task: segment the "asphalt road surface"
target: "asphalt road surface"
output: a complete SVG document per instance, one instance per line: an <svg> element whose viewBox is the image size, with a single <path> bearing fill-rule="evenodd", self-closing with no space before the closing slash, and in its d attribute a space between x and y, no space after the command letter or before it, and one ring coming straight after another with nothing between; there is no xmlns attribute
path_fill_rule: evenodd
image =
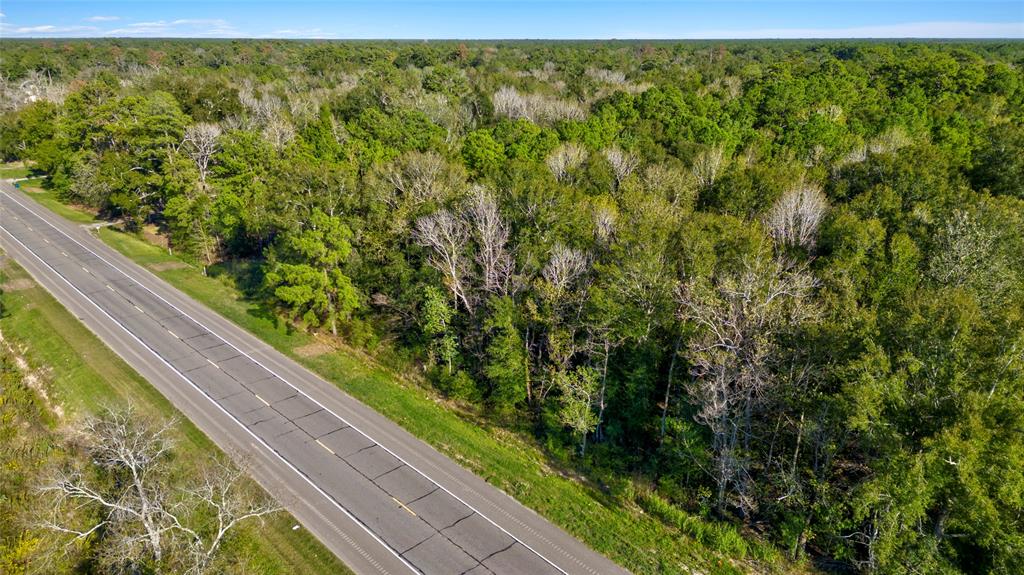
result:
<svg viewBox="0 0 1024 575"><path fill-rule="evenodd" d="M82 228L61 219L4 182L0 186L0 246L119 355L127 361L224 450L247 459L250 473L315 535L357 573L599 575L625 571L383 417L106 246Z"/></svg>

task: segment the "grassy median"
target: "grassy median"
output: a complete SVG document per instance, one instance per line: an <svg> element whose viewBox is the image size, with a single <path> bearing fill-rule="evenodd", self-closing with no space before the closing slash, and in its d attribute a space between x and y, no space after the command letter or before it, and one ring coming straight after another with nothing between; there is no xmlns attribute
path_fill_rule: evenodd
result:
<svg viewBox="0 0 1024 575"><path fill-rule="evenodd" d="M130 402L141 416L176 419L175 452L188 455L180 459L182 466L217 452L217 447L197 428L177 411L159 392L115 354L23 270L0 252L0 286L3 290L3 313L0 317L0 330L5 340L21 352L34 372L42 374L50 404L59 409L63 419L68 420L94 413L101 407L123 405ZM244 559L243 572L255 574L343 574L352 572L304 529L292 530L296 522L288 513L279 513L262 524L244 526L232 543L234 555Z"/></svg>

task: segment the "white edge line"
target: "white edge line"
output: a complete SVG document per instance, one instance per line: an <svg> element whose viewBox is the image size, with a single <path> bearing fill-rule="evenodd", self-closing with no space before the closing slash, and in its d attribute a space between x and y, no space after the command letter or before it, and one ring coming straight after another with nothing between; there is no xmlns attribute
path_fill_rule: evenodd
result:
<svg viewBox="0 0 1024 575"><path fill-rule="evenodd" d="M70 239L81 247L94 255L99 259L123 275L128 279L133 281L138 285L177 311L194 322L201 327L207 330L211 334L215 336L223 342L235 349L242 355L243 355L282 381L294 389L298 393L299 393L333 415L341 421L353 428L359 433L380 447L400 461L418 473L423 477L441 489L467 507L482 517L501 531L528 549L564 575L568 575L568 573L543 555L524 542L495 522L471 505L443 486L439 484L434 480L399 456L383 445L378 441L375 440L357 427L352 424L329 408L325 406L317 400L313 398L290 382L286 379L264 365L259 361L228 341L223 337L206 326L170 302L160 295L141 283L137 281L122 270L120 268L104 258L89 247L83 244L73 237L48 221L30 208L26 206L16 198L5 191L2 191L3 194L10 198L23 208L31 213L45 223L59 232L66 237ZM351 518L352 516L347 511L342 508ZM388 546L388 549L394 553L395 551ZM155 276L154 277L160 281L165 281ZM311 481L307 478L305 479L313 485ZM399 559L405 562L405 560L399 556ZM314 485L319 492L320 488ZM312 374L317 378L323 380L314 374ZM371 532L372 535L376 538L378 537ZM164 363L168 363L161 358L160 358ZM216 403L211 397L210 399L216 404ZM172 365L171 369L175 369ZM301 474L297 469L295 470ZM9 236L11 234L7 232ZM127 329L122 326L123 329ZM278 457L282 457L279 454ZM290 462L288 466L291 466ZM364 529L367 529L364 525ZM246 428L247 431L251 432ZM274 453L277 454L276 450ZM380 541L379 537L377 540ZM220 407L218 403L218 407ZM335 502L336 506L337 502Z"/></svg>
<svg viewBox="0 0 1024 575"><path fill-rule="evenodd" d="M206 398L216 407L241 427L271 453L281 461L364 530L376 541L389 551L414 573L422 573L402 557L397 551L387 544L371 530L333 498L319 487L304 473L287 460L264 440L253 432L232 414L226 410L206 392L199 387L132 332L119 321L104 310L95 302L48 263L37 255L16 237L4 228L0 227L5 233L53 272L104 315L111 320L187 383Z"/></svg>

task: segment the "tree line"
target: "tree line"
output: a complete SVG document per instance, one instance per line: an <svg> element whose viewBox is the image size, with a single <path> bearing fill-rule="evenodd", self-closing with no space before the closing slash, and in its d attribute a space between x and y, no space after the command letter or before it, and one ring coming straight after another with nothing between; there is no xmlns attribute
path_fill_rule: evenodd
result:
<svg viewBox="0 0 1024 575"><path fill-rule="evenodd" d="M155 225L176 252L211 270L248 270L236 279L253 297L303 329L316 330L420 369L437 390L501 425L535 435L557 459L593 477L633 475L675 506L743 524L792 555L865 572L1011 572L1024 562L1024 160L1024 52L1020 43L812 42L681 43L146 41L3 42L0 154L31 161L64 200L96 208L131 231Z"/></svg>

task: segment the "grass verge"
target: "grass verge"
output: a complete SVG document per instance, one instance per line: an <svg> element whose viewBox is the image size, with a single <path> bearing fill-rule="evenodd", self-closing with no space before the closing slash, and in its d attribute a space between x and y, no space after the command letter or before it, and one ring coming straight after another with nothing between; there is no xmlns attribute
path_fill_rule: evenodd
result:
<svg viewBox="0 0 1024 575"><path fill-rule="evenodd" d="M558 469L531 437L492 426L448 408L436 395L413 380L377 366L363 354L335 346L330 351L311 354L307 350L326 347L311 335L291 329L287 323L245 298L232 282L233 274L203 276L199 270L134 236L105 227L98 232L103 241L193 298L211 308L346 391L596 549L637 574L684 573L695 568L707 573L734 573L755 571L800 572L804 567L783 561L773 547L752 541L736 543L739 533L729 526L692 517L683 525L664 513L653 514L644 509L651 505L633 490L630 495L613 495ZM698 531L700 522L708 529ZM716 537L705 535L714 530Z"/></svg>
<svg viewBox="0 0 1024 575"><path fill-rule="evenodd" d="M0 167L0 179L15 179L27 177L30 173L31 169L27 167L14 165L4 165Z"/></svg>
<svg viewBox="0 0 1024 575"><path fill-rule="evenodd" d="M4 313L0 320L0 332L21 350L34 371L44 373L50 403L60 407L68 418L94 413L101 407L131 403L140 415L157 418L177 418L175 451L181 455L182 464L216 453L217 448L203 433L177 411L162 395L116 355L14 262L0 255L0 281L4 286ZM352 573L306 530L291 530L296 521L288 513L279 513L265 523L245 525L231 545L236 546L235 555L245 562L243 572L257 574L293 574Z"/></svg>
<svg viewBox="0 0 1024 575"><path fill-rule="evenodd" d="M54 191L45 189L42 184L45 178L34 178L16 183L19 187L39 203L55 213L73 222L84 224L94 223L98 221L93 213L77 207L69 206L61 202Z"/></svg>

